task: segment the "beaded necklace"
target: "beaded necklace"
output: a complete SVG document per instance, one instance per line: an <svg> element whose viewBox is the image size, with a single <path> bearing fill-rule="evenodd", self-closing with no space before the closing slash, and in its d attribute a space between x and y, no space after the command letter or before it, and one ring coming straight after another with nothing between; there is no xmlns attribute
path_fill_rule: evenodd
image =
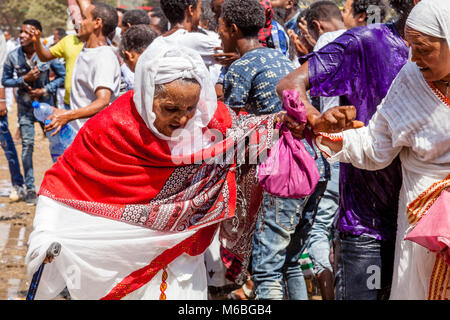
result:
<svg viewBox="0 0 450 320"><path fill-rule="evenodd" d="M430 82L427 82L432 90L445 105L450 108L450 100L447 96L450 83L448 82L446 82L447 86L446 93L445 95L436 87L434 83Z"/></svg>

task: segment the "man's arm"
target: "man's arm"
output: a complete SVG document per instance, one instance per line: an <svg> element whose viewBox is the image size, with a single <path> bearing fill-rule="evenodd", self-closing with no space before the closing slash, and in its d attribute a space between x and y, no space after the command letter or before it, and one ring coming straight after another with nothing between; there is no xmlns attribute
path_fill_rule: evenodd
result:
<svg viewBox="0 0 450 320"><path fill-rule="evenodd" d="M7 113L6 101L5 96L5 89L4 87L0 87L0 116L5 116Z"/></svg>
<svg viewBox="0 0 450 320"><path fill-rule="evenodd" d="M306 110L308 121L313 127L317 120L321 116L320 112L310 103L307 95L307 91L309 90L310 86L308 68L308 62L306 62L295 70L290 73L279 81L276 87L276 92L282 101L284 90L295 90L299 92L300 96L300 100L304 103Z"/></svg>
<svg viewBox="0 0 450 320"><path fill-rule="evenodd" d="M91 5L91 1L89 0L76 0L77 3L80 8L82 14L85 14L88 7Z"/></svg>
<svg viewBox="0 0 450 320"><path fill-rule="evenodd" d="M13 64L10 60L9 54L3 66L2 83L3 87L14 87L25 88L29 87L26 82L32 82L37 79L39 75L39 71L36 67L26 74L26 75L18 77L16 80L14 77L14 68Z"/></svg>
<svg viewBox="0 0 450 320"><path fill-rule="evenodd" d="M32 33L32 40L34 44L34 47L38 56L40 60L40 61L45 62L55 59L56 58L58 58L52 54L49 49L48 49L42 44L40 40L41 36L41 31L33 27L31 31Z"/></svg>
<svg viewBox="0 0 450 320"><path fill-rule="evenodd" d="M303 65L292 72L278 82L276 89L277 93L281 100L282 100L284 90L295 90L299 92L301 103L302 101L305 106L308 122L309 124L315 132L332 132L341 131L344 129L360 127L362 123L353 121L356 116L356 110L354 106L339 106L330 109L322 115L310 102L307 95L307 92L310 88L308 61L306 61Z"/></svg>
<svg viewBox="0 0 450 320"><path fill-rule="evenodd" d="M44 128L46 132L56 129L52 136L56 135L60 131L63 126L73 120L85 118L89 118L93 116L102 110L110 104L110 100L112 95L112 90L105 88L101 87L96 90L96 95L97 99L87 106L76 110L70 110L54 109L54 113L48 118L53 121Z"/></svg>

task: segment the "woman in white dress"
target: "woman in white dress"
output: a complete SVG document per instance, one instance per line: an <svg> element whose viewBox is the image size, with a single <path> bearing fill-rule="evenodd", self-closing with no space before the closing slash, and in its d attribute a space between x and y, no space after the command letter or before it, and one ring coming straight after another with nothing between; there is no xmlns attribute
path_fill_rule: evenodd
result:
<svg viewBox="0 0 450 320"><path fill-rule="evenodd" d="M450 0L422 0L412 11L407 21L405 30L407 39L412 49L411 61L406 64L395 79L387 95L367 127L343 131L341 139L329 139L319 135L316 141L320 149L329 156L329 162L347 162L356 167L369 170L378 170L388 166L398 154L402 162L403 182L399 202L399 211L391 299L448 299L448 281L450 277L450 267L443 262L442 255L448 254L448 248L438 255L415 243L404 239L421 217L414 215L418 212L424 213L425 204L412 208L412 202L419 197L422 202L416 200L413 204L424 203L428 196L428 203L436 199L441 191L450 186L450 98ZM434 198L429 196L434 192Z"/></svg>

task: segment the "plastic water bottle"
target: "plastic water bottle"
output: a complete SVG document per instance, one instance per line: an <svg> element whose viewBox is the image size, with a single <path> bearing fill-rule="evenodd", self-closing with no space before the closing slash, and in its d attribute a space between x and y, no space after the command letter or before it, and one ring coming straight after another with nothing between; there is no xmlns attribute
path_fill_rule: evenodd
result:
<svg viewBox="0 0 450 320"><path fill-rule="evenodd" d="M53 162L55 162L60 155L64 153L65 149L70 145L75 137L76 133L70 125L66 124L61 129L55 136L50 136L56 129L46 133L50 143L50 151ZM49 116L53 114L53 108L49 104L45 103L39 103L38 101L34 101L32 105L34 109L34 114L37 119L47 125L52 122L50 119L46 120Z"/></svg>

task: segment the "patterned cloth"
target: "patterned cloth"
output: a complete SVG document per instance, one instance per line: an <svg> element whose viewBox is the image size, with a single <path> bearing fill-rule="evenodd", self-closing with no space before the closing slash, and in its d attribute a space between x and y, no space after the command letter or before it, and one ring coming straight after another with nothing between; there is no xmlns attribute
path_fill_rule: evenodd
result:
<svg viewBox="0 0 450 320"><path fill-rule="evenodd" d="M276 93L275 88L279 80L294 70L294 64L279 51L274 49L262 47L249 51L231 65L224 79L224 101L226 105L232 108L244 108L249 113L258 115L278 112L282 110L282 103Z"/></svg>
<svg viewBox="0 0 450 320"><path fill-rule="evenodd" d="M260 30L258 34L258 38L261 44L266 47L268 46L267 43L269 40L271 36L272 23L273 15L273 11L271 6L271 2L268 0L261 0L260 3L264 8L265 10L266 21L264 27Z"/></svg>

